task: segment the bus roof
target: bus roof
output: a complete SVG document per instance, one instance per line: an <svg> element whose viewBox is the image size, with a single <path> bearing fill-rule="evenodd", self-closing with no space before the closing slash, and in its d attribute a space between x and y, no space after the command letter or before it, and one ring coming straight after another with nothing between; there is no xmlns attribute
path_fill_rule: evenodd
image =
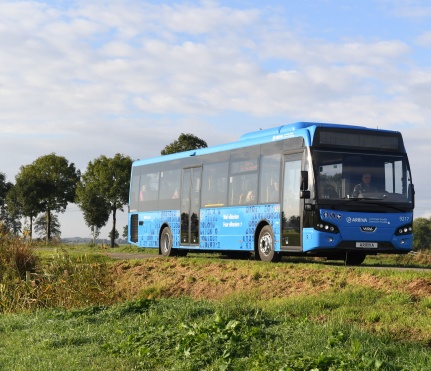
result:
<svg viewBox="0 0 431 371"><path fill-rule="evenodd" d="M329 123L303 122L298 122L267 129L247 133L241 136L238 141L199 149L175 153L174 154L159 156L142 160L136 160L132 166L137 166L146 164L150 164L201 155L239 148L276 141L294 137L304 137L306 145L310 145L312 137L317 127L321 127L345 129L356 129L385 132L395 132L387 130L367 128L363 126L346 125Z"/></svg>

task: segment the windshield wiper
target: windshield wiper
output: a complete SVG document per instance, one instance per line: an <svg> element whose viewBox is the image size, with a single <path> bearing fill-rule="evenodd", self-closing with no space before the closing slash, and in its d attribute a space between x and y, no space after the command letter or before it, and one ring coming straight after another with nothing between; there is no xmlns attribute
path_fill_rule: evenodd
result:
<svg viewBox="0 0 431 371"><path fill-rule="evenodd" d="M369 198L363 197L357 197L353 198L352 197L348 198L343 198L344 201L331 205L331 208L334 209L340 206L346 205L350 203L351 201L355 201L360 203L373 205L377 205L385 207L388 207L398 211L405 211L405 209L400 208L386 202L377 202L375 201L383 200L383 198L367 197Z"/></svg>

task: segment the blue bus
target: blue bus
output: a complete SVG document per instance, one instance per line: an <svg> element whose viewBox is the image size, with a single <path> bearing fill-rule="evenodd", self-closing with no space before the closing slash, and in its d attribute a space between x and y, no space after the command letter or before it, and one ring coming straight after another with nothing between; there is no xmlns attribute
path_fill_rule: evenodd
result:
<svg viewBox="0 0 431 371"><path fill-rule="evenodd" d="M401 134L397 132L356 126L321 123L298 122L291 124L245 134L236 142L137 161L133 162L130 186L128 226L128 239L131 244L141 247L158 249L159 253L166 256L185 255L189 252L220 252L232 257L245 257L253 255L257 260L277 262L284 255L301 255L343 260L349 265L360 265L367 255L408 253L412 248L412 229L414 202L414 191L408 159Z"/></svg>

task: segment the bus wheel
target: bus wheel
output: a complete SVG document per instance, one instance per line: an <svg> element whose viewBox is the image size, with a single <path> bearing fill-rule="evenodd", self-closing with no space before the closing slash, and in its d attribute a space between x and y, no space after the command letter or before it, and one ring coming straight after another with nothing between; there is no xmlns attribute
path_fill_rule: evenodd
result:
<svg viewBox="0 0 431 371"><path fill-rule="evenodd" d="M280 260L281 256L280 254L274 251L274 239L272 230L270 226L266 224L262 229L259 234L258 243L258 258L262 261L275 262Z"/></svg>
<svg viewBox="0 0 431 371"><path fill-rule="evenodd" d="M162 231L160 239L160 251L161 255L166 256L175 256L175 251L172 247L173 242L172 238L172 234L170 229L169 227L165 227Z"/></svg>
<svg viewBox="0 0 431 371"><path fill-rule="evenodd" d="M345 260L345 264L351 266L360 265L365 260L366 256L366 254L361 252L346 252Z"/></svg>

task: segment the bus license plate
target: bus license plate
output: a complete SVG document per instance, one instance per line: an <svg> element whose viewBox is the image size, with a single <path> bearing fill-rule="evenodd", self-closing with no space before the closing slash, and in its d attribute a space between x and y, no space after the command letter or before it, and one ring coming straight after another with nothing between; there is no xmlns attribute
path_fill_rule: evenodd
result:
<svg viewBox="0 0 431 371"><path fill-rule="evenodd" d="M356 248L378 248L378 243L372 242L356 242Z"/></svg>

